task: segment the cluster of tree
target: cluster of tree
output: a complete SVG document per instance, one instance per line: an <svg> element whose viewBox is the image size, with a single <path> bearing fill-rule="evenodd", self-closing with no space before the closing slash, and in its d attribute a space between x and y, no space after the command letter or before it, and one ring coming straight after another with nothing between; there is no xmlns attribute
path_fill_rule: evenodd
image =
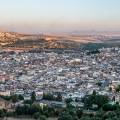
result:
<svg viewBox="0 0 120 120"><path fill-rule="evenodd" d="M82 120L119 120L120 118L120 109L118 109L113 111L108 110L110 111L105 111L101 110L97 111L94 115L93 113L89 114L83 114L83 116L79 119Z"/></svg>
<svg viewBox="0 0 120 120"><path fill-rule="evenodd" d="M4 100L11 101L14 103L15 103L21 100L24 100L24 97L21 95L13 95L9 96L0 96L0 97L4 99Z"/></svg>
<svg viewBox="0 0 120 120"><path fill-rule="evenodd" d="M25 106L20 106L16 107L15 112L16 115L18 116L23 115L27 115L33 117L33 118L43 120L42 118L47 119L45 118L52 117L57 117L59 113L59 110L57 109L51 108L53 107L43 106L42 107L38 104L33 104L31 105L27 104L23 105Z"/></svg>
<svg viewBox="0 0 120 120"><path fill-rule="evenodd" d="M58 120L120 120L120 105L118 103L114 104L111 104L107 103L103 105L100 109L96 110L92 111L94 110L89 110L81 109L76 107L70 106L72 105L67 106L67 108L60 113L58 117Z"/></svg>
<svg viewBox="0 0 120 120"><path fill-rule="evenodd" d="M87 55L95 54L99 54L100 52L100 50L98 49L94 50L92 50L88 52L87 51Z"/></svg>
<svg viewBox="0 0 120 120"><path fill-rule="evenodd" d="M45 106L40 106L40 105L35 103L36 97L34 91L31 95L31 100L29 101L24 101L24 104L20 106L17 106L14 112L8 112L5 110L4 109L0 110L0 117L9 116L19 116L23 115L24 116L28 115L37 120L45 120L49 117L54 117L59 119L57 120L119 120L120 116L120 107L119 103L113 103L111 105L109 98L106 96L97 94L96 91L93 91L93 94L89 95L86 95L82 100L84 103L84 107L82 108L72 106L71 101L72 103L72 99L71 98L67 99L66 100L67 107L65 108L56 108ZM93 104L94 104L98 106L97 109L91 109ZM48 95L47 97L45 96L47 99L52 98L48 93ZM48 100L52 100L54 99L50 99ZM60 97L59 95L58 99Z"/></svg>
<svg viewBox="0 0 120 120"><path fill-rule="evenodd" d="M16 107L15 110L16 111L10 112L4 109L0 109L0 118L4 119L2 118L7 117L12 117L25 116L29 116L35 119L40 120L45 120L49 117L57 117L60 112L60 111L59 109L55 109L51 107L46 106L42 106L42 107L38 104L34 104L35 103L31 104L26 104L19 106Z"/></svg>
<svg viewBox="0 0 120 120"><path fill-rule="evenodd" d="M97 105L99 110L99 108L100 108L105 104L109 102L109 100L108 96L100 95L95 92L97 91L93 91L93 94L89 95L86 95L82 100L82 101L84 104L85 109L91 109L93 105Z"/></svg>
<svg viewBox="0 0 120 120"><path fill-rule="evenodd" d="M0 109L0 120L2 119L3 120L4 117L11 117L15 116L15 112L11 111L7 111L6 109Z"/></svg>
<svg viewBox="0 0 120 120"><path fill-rule="evenodd" d="M69 106L67 106L68 108L67 107L66 111L62 112L59 116L58 120L66 120L64 119L71 120L119 120L120 116L120 107L119 103L117 103L111 104L109 98L106 96L97 94L96 91L93 91L93 94L89 95L87 95L84 97L82 101L84 102L84 108L82 110L77 108L71 107L70 109ZM94 108L94 111L92 108L92 105L95 104L99 107L95 110ZM67 100L70 105L71 100L72 99L69 99ZM85 109L89 109L88 111ZM92 110L90 110L90 109L92 109Z"/></svg>
<svg viewBox="0 0 120 120"><path fill-rule="evenodd" d="M83 113L83 110L82 110L78 108L76 108L69 104L68 106L67 104L67 108L63 109L59 115L58 116L58 120L78 120L82 117Z"/></svg>
<svg viewBox="0 0 120 120"><path fill-rule="evenodd" d="M83 45L83 50L90 50L90 51L104 48L109 48L114 46L118 46L116 45L112 43L113 44L109 43L88 43Z"/></svg>
<svg viewBox="0 0 120 120"><path fill-rule="evenodd" d="M0 118L4 117L5 116L6 116L7 111L4 109L0 109Z"/></svg>
<svg viewBox="0 0 120 120"><path fill-rule="evenodd" d="M112 105L112 104L107 103L103 105L104 106L99 109L100 110L93 111L89 111L91 110L86 111L83 109L78 108L80 107L74 107L69 103L66 108L60 109L56 109L58 108L54 109L54 108L45 106L41 107L40 106L36 104L32 104L32 105L27 104L23 106L20 106L16 107L15 112L11 113L13 112L7 112L7 111L3 109L4 110L0 110L0 117L8 116L12 115L11 116L15 115L14 116L24 115L28 115L32 117L37 120L47 120L48 117L55 117L59 119L57 120L119 120L120 116L120 105L117 103Z"/></svg>
<svg viewBox="0 0 120 120"><path fill-rule="evenodd" d="M120 92L120 85L118 85L115 90L117 91L115 92Z"/></svg>
<svg viewBox="0 0 120 120"><path fill-rule="evenodd" d="M11 101L14 103L18 102L19 101L24 100L24 97L22 95L18 95L14 94L16 95L6 96L0 96L0 97L4 99L4 100ZM33 103L36 99L36 95L34 91L31 93L31 100L29 100Z"/></svg>
<svg viewBox="0 0 120 120"><path fill-rule="evenodd" d="M34 91L31 93L31 99L33 103L36 99L36 95Z"/></svg>
<svg viewBox="0 0 120 120"><path fill-rule="evenodd" d="M62 101L62 96L59 92L57 95L57 96L52 95L54 94L48 93L44 93L43 95L43 99L46 100L58 101Z"/></svg>
<svg viewBox="0 0 120 120"><path fill-rule="evenodd" d="M72 98L68 98L66 99L65 100L66 104L68 104L68 105L73 101Z"/></svg>

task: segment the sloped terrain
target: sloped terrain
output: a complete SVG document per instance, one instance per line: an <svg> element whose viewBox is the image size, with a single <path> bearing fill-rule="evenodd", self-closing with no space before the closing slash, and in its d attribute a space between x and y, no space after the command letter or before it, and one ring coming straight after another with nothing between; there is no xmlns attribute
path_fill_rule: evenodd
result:
<svg viewBox="0 0 120 120"><path fill-rule="evenodd" d="M49 49L56 48L54 49L61 48L59 49L70 48L80 48L82 45L85 48L92 48L114 46L118 46L120 43L120 38L119 36L115 37L117 36L97 35L79 35L81 36L75 35L36 35L22 34L11 32L0 32L0 46L3 48L16 48L25 49L42 48Z"/></svg>

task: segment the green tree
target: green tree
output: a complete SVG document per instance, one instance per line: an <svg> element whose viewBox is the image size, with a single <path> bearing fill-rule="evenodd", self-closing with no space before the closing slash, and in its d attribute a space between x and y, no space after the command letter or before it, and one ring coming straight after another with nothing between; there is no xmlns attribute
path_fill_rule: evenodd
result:
<svg viewBox="0 0 120 120"><path fill-rule="evenodd" d="M64 100L66 101L65 102L68 104L72 102L73 101L72 98L68 98Z"/></svg>
<svg viewBox="0 0 120 120"><path fill-rule="evenodd" d="M96 96L96 94L97 94L95 90L93 90L93 94L91 95Z"/></svg>
<svg viewBox="0 0 120 120"><path fill-rule="evenodd" d="M28 115L30 115L30 105L29 104L25 104L23 107L23 114Z"/></svg>
<svg viewBox="0 0 120 120"><path fill-rule="evenodd" d="M31 93L31 100L34 102L36 99L36 95L34 91Z"/></svg>
<svg viewBox="0 0 120 120"><path fill-rule="evenodd" d="M103 116L103 119L112 119L113 120L113 118L117 116L115 112L116 111L108 111L110 112L106 112Z"/></svg>
<svg viewBox="0 0 120 120"><path fill-rule="evenodd" d="M101 109L98 111L97 111L95 116L98 118L102 118L102 116L103 116L105 112Z"/></svg>
<svg viewBox="0 0 120 120"><path fill-rule="evenodd" d="M84 107L88 109L90 109L94 103L95 104L99 106L97 107L100 108L105 104L109 102L109 100L108 96L107 96L96 94L94 91L92 95L86 95L82 100L83 104L84 102Z"/></svg>
<svg viewBox="0 0 120 120"><path fill-rule="evenodd" d="M5 117L5 113L3 109L0 109L0 118L1 118Z"/></svg>
<svg viewBox="0 0 120 120"><path fill-rule="evenodd" d="M39 120L47 120L46 116L42 115L40 115Z"/></svg>
<svg viewBox="0 0 120 120"><path fill-rule="evenodd" d="M76 112L77 115L79 119L81 118L83 114L83 110L78 109Z"/></svg>
<svg viewBox="0 0 120 120"><path fill-rule="evenodd" d="M112 104L107 103L105 104L104 104L102 108L103 108L104 111L113 111L117 109L117 106L116 105L112 105Z"/></svg>
<svg viewBox="0 0 120 120"><path fill-rule="evenodd" d="M120 90L120 85L118 85L115 90L117 91L115 92L119 92Z"/></svg>
<svg viewBox="0 0 120 120"><path fill-rule="evenodd" d="M20 100L24 100L24 97L21 95L19 95L18 98Z"/></svg>
<svg viewBox="0 0 120 120"><path fill-rule="evenodd" d="M32 103L32 100L24 100L24 104L27 104L32 105L33 101Z"/></svg>
<svg viewBox="0 0 120 120"><path fill-rule="evenodd" d="M93 119L88 116L85 116L80 119L81 120L91 120Z"/></svg>
<svg viewBox="0 0 120 120"><path fill-rule="evenodd" d="M48 100L55 100L55 98L52 94L48 93L44 93L43 95L43 99Z"/></svg>
<svg viewBox="0 0 120 120"><path fill-rule="evenodd" d="M6 114L7 117L13 117L14 116L14 112L10 111L9 110Z"/></svg>
<svg viewBox="0 0 120 120"><path fill-rule="evenodd" d="M59 92L56 98L56 101L62 101L62 96Z"/></svg>
<svg viewBox="0 0 120 120"><path fill-rule="evenodd" d="M18 105L15 109L15 113L18 115L23 115L24 113L23 114L24 110L23 112L23 107L19 106Z"/></svg>
<svg viewBox="0 0 120 120"><path fill-rule="evenodd" d="M18 96L17 95L13 95L12 97L11 95L12 102L14 103L18 102Z"/></svg>
<svg viewBox="0 0 120 120"><path fill-rule="evenodd" d="M108 96L100 95L96 95L94 103L98 105L99 108L103 106L105 104L109 102L109 100Z"/></svg>
<svg viewBox="0 0 120 120"><path fill-rule="evenodd" d="M2 98L5 100L10 101L11 100L11 96L0 96Z"/></svg>
<svg viewBox="0 0 120 120"><path fill-rule="evenodd" d="M33 118L37 120L40 116L40 114L41 113L37 112L33 114Z"/></svg>
<svg viewBox="0 0 120 120"><path fill-rule="evenodd" d="M58 120L73 120L72 114L71 116L68 112L63 112L63 114L62 112L58 118Z"/></svg>
<svg viewBox="0 0 120 120"><path fill-rule="evenodd" d="M37 104L33 104L30 109L31 116L32 115L36 113L41 111L41 109L39 105Z"/></svg>

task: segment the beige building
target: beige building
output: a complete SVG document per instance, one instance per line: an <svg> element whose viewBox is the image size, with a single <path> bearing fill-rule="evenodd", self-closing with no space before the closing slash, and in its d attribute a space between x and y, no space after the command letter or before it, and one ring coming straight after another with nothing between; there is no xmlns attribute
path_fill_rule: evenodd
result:
<svg viewBox="0 0 120 120"><path fill-rule="evenodd" d="M0 99L0 109L5 109L9 111L13 110L12 109L12 103L1 98Z"/></svg>

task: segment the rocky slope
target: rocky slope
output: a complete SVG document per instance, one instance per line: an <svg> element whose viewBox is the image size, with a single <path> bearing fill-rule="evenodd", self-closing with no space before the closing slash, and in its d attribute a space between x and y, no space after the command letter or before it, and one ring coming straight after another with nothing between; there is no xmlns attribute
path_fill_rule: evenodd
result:
<svg viewBox="0 0 120 120"><path fill-rule="evenodd" d="M75 35L44 35L36 35L22 34L11 32L0 32L0 46L4 48L35 48L73 48L78 47L81 45L79 44L94 43L106 43L114 42L115 39L118 43L120 41L119 36L115 36L113 37L109 35L110 36L104 35L79 35L81 36Z"/></svg>
<svg viewBox="0 0 120 120"><path fill-rule="evenodd" d="M42 35L34 35L20 34L12 32L0 32L0 46L4 48L14 48L12 47L21 48L65 48L69 47L67 48L71 48L76 44L77 46L76 42L72 41L63 40L63 38L58 36Z"/></svg>

